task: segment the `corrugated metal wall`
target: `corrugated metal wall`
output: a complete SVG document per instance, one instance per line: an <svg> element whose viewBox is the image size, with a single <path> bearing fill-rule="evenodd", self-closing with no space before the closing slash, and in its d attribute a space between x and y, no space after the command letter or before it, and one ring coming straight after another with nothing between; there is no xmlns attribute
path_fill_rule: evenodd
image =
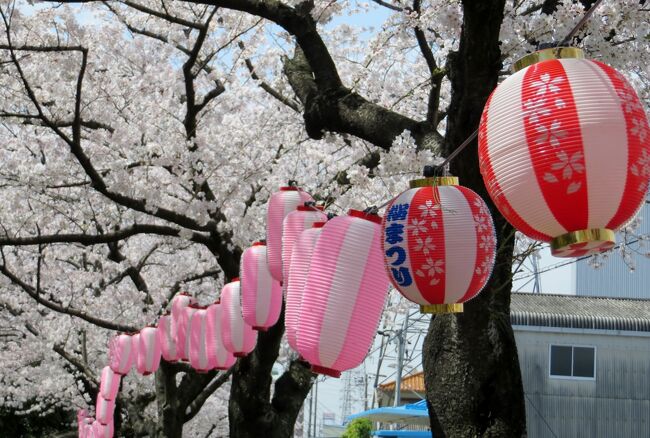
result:
<svg viewBox="0 0 650 438"><path fill-rule="evenodd" d="M634 254L635 268L634 272L630 272L630 268L623 260L619 254L611 254L605 264L600 269L595 269L589 266L587 259L576 262L576 295L616 297L650 299L650 259L638 254ZM640 234L650 235L650 204L646 204L641 212L642 220L638 232ZM617 235L617 242L622 241L621 237ZM650 250L648 247L645 251Z"/></svg>
<svg viewBox="0 0 650 438"><path fill-rule="evenodd" d="M524 330L520 327L515 327L515 332L526 397L528 438L543 438L556 436L560 438L625 438L650 437L650 337L643 337L537 332ZM596 346L596 380L557 379L549 377L549 344Z"/></svg>

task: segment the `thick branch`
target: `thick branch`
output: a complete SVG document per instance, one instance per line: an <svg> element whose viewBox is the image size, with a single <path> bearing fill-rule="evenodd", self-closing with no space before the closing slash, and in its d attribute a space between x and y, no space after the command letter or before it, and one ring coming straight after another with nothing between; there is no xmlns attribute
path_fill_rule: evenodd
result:
<svg viewBox="0 0 650 438"><path fill-rule="evenodd" d="M139 234L151 234L178 237L181 230L167 226L148 224L135 224L130 227L118 230L111 233L93 235L81 233L73 234L61 234L11 238L9 237L0 237L0 246L22 246L42 244L63 243L77 243L87 246L120 241ZM199 233L192 233L190 240L200 243L208 244L210 238Z"/></svg>
<svg viewBox="0 0 650 438"><path fill-rule="evenodd" d="M92 316L75 308L63 306L45 299L41 295L35 288L23 281L7 268L5 263L0 266L0 272L13 283L21 288L38 303L50 309L59 313L65 314L79 318L97 326L111 330L129 332L133 332L137 331L137 327L115 323Z"/></svg>
<svg viewBox="0 0 650 438"><path fill-rule="evenodd" d="M228 381L232 372L232 368L227 371L217 375L208 385L203 388L187 406L185 410L185 415L184 422L187 422L196 416L207 400L218 388ZM180 388L183 392L183 387L181 384Z"/></svg>

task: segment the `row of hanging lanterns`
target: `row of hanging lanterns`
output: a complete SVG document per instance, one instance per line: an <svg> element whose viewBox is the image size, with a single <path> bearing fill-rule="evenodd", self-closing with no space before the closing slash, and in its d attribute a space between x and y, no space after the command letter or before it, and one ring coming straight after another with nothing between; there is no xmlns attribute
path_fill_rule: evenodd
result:
<svg viewBox="0 0 650 438"><path fill-rule="evenodd" d="M371 209L364 211L350 210L347 215L330 219L308 194L293 183L272 194L268 202L266 242L256 242L242 253L240 278L225 284L219 301L204 308L187 294L179 294L172 300L171 315L161 316L157 327L145 327L138 335L118 334L109 345L109 365L103 369L95 419L82 412L78 417L80 436L112 436L112 416L120 380L134 365L141 374L155 373L161 357L168 361L186 360L197 370L226 369L255 348L258 331L264 331L276 324L281 313L283 294L286 302L285 321L287 341L316 372L338 377L342 371L358 366L368 352L377 329L390 282L406 298L420 305L421 312L457 312L484 288L493 270L496 250L496 233L488 207L476 193L459 185L457 177L430 175L410 182L411 187L389 202L384 219ZM614 232L631 219L643 204L650 174L650 128L640 100L624 76L600 62L586 60L578 48L553 48L534 53L515 63L515 73L497 87L487 101L479 127L479 163L487 190L499 211L517 229L529 237L550 243L553 255L572 258L604 251L615 245Z"/></svg>

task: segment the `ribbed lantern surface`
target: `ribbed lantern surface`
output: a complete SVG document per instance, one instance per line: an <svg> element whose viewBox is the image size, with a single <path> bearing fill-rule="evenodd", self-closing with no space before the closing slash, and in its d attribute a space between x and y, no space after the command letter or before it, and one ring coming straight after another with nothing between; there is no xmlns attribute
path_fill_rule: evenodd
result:
<svg viewBox="0 0 650 438"><path fill-rule="evenodd" d="M192 316L190 324L190 365L196 370L200 372L206 372L212 368L209 359L207 348L208 329L207 326L207 312L205 308L201 308L196 310Z"/></svg>
<svg viewBox="0 0 650 438"><path fill-rule="evenodd" d="M227 350L231 352L236 357L244 357L254 349L257 339L257 332L243 320L241 309L240 284L239 278L231 282L226 284L222 290L221 297L221 305L223 310L222 319L222 329L223 343Z"/></svg>
<svg viewBox="0 0 650 438"><path fill-rule="evenodd" d="M356 367L363 361L372 343L380 319L388 288L388 280L385 273L381 248L381 217L355 210L350 210L348 215L330 220L323 228L314 250L305 287L299 316L297 337L298 351L312 366L313 371L338 377L342 371Z"/></svg>
<svg viewBox="0 0 650 438"><path fill-rule="evenodd" d="M156 372L159 366L161 358L161 343L158 335L158 331L156 327L144 327L139 334L139 344L137 360L137 371L141 374L146 375L151 374Z"/></svg>
<svg viewBox="0 0 650 438"><path fill-rule="evenodd" d="M103 424L107 424L112 423L113 419L113 415L115 406L115 400L105 400L99 393L96 401L96 420Z"/></svg>
<svg viewBox="0 0 650 438"><path fill-rule="evenodd" d="M298 321L300 313L305 285L309 271L310 264L316 243L325 222L317 222L312 224L312 228L305 230L300 233L293 246L288 279L285 314L285 332L288 343L294 350L298 351L297 341Z"/></svg>
<svg viewBox="0 0 650 438"><path fill-rule="evenodd" d="M298 207L309 201L313 201L311 195L294 186L288 186L286 187L281 187L279 191L272 194L268 203L266 222L267 259L270 271L273 278L280 282L282 281L282 256L283 224L284 218Z"/></svg>
<svg viewBox="0 0 650 438"><path fill-rule="evenodd" d="M109 365L114 372L123 375L128 374L135 360L135 353L132 338L132 336L127 334L122 334L112 338L109 344L109 351L108 355Z"/></svg>
<svg viewBox="0 0 650 438"><path fill-rule="evenodd" d="M91 418L86 418L84 423L82 435L80 435L84 438L95 438L95 434L94 430L93 425L94 420Z"/></svg>
<svg viewBox="0 0 650 438"><path fill-rule="evenodd" d="M207 345L208 360L209 360L212 368L223 370L230 368L234 364L236 360L232 353L228 351L223 343L222 328L222 322L223 306L219 303L215 303L207 307L207 313L206 317L208 334L206 339Z"/></svg>
<svg viewBox="0 0 650 438"><path fill-rule="evenodd" d="M175 295L172 301L171 311L172 319L172 330L178 351L178 358L184 360L189 360L189 344L187 335L189 327L189 323L188 316L190 316L192 312L188 314L186 310L188 308L192 305L196 304L196 300L188 294L184 293Z"/></svg>
<svg viewBox="0 0 650 438"><path fill-rule="evenodd" d="M89 416L88 415L88 411L85 409L80 409L77 413L78 436L81 438L85 437L85 432L86 420Z"/></svg>
<svg viewBox="0 0 650 438"><path fill-rule="evenodd" d="M255 242L253 246L246 249L242 255L241 262L241 275L240 279L242 302L242 314L244 321L255 329L264 331L276 323L280 315L282 304L282 288L279 282L271 276L267 262L267 246L261 242Z"/></svg>
<svg viewBox="0 0 650 438"><path fill-rule="evenodd" d="M92 425L94 436L96 438L113 438L114 434L114 424L112 421L105 425L96 420Z"/></svg>
<svg viewBox="0 0 650 438"><path fill-rule="evenodd" d="M323 207L308 205L297 206L296 210L288 214L283 221L282 248L283 284L283 288L286 293L288 285L288 278L293 248L295 242L300 234L305 230L311 228L315 222L327 222L327 215L322 211Z"/></svg>
<svg viewBox="0 0 650 438"><path fill-rule="evenodd" d="M162 356L166 361L173 362L179 360L179 352L176 344L176 340L172 330L172 320L171 315L167 314L160 317L158 324L158 335L161 345L161 352Z"/></svg>
<svg viewBox="0 0 650 438"><path fill-rule="evenodd" d="M102 369L100 380L100 393L104 399L109 400L114 400L119 390L120 383L121 379L121 375L116 373L108 366L107 366Z"/></svg>
<svg viewBox="0 0 650 438"><path fill-rule="evenodd" d="M386 269L392 283L398 291L408 299L421 305L422 312L462 311L462 305L454 306L475 297L485 285L492 271L495 257L495 235L494 226L487 205L476 193L464 187L455 185L438 186L426 185L439 183L436 178L412 181L423 186L404 191L390 203L382 224L382 243Z"/></svg>
<svg viewBox="0 0 650 438"><path fill-rule="evenodd" d="M643 107L634 90L620 73L600 62L582 59L552 59L530 65L510 76L494 90L485 107L479 128L479 156L482 174L487 188L498 209L511 224L529 237L551 243L552 254L562 257L575 257L607 250L615 245L614 232L630 220L643 203L650 174L650 131ZM574 49L548 49L556 53Z"/></svg>

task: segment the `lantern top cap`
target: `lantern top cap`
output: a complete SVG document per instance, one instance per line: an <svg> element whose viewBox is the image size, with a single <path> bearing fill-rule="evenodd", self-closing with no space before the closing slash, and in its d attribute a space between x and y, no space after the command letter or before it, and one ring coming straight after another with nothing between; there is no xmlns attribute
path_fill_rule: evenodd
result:
<svg viewBox="0 0 650 438"><path fill-rule="evenodd" d="M278 189L281 191L298 191L302 189L296 185L289 185L287 186L282 186Z"/></svg>
<svg viewBox="0 0 650 438"><path fill-rule="evenodd" d="M312 224L312 228L321 228L327 223L325 222L315 222Z"/></svg>
<svg viewBox="0 0 650 438"><path fill-rule="evenodd" d="M409 183L410 188L417 188L435 186L454 186L459 185L459 178L455 176L441 176L439 177L431 177L412 180Z"/></svg>
<svg viewBox="0 0 650 438"><path fill-rule="evenodd" d="M347 212L349 216L355 217L371 221L372 222L379 224L381 224L382 219L378 214L351 209Z"/></svg>
<svg viewBox="0 0 650 438"><path fill-rule="evenodd" d="M554 47L537 51L526 55L514 62L512 66L512 72L515 73L534 64L544 61L556 59L585 59L584 51L582 49L574 47Z"/></svg>
<svg viewBox="0 0 650 438"><path fill-rule="evenodd" d="M239 282L240 280L240 278L238 277L233 277L230 281L229 283Z"/></svg>
<svg viewBox="0 0 650 438"><path fill-rule="evenodd" d="M325 206L312 204L313 205L305 205L297 206L296 209L298 211L323 211Z"/></svg>
<svg viewBox="0 0 650 438"><path fill-rule="evenodd" d="M259 240L261 241L257 241L252 244L253 247L258 246L266 246L266 241L264 240Z"/></svg>

